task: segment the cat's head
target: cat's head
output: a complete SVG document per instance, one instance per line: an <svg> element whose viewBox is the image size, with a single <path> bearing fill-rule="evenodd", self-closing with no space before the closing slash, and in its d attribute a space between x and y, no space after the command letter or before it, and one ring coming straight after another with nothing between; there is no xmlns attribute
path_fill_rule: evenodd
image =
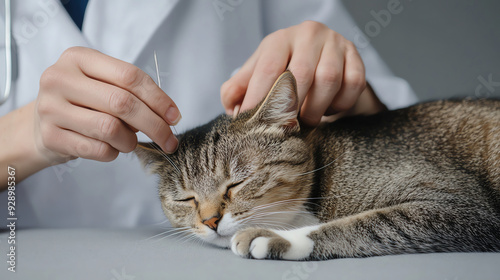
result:
<svg viewBox="0 0 500 280"><path fill-rule="evenodd" d="M154 144L140 144L135 152L144 164L154 173L158 174L160 179L159 192L164 212L174 227L186 227L203 240L219 246L229 246L232 235L239 229L250 226L280 228L288 228L305 223L309 214L306 211L307 200L311 192L313 163L312 150L304 139L306 134L300 127L298 119L298 100L295 80L291 72L287 71L279 77L264 101L254 109L240 114L235 118L225 115L221 115L207 124L189 131L179 136L179 147L175 153L167 156Z"/></svg>

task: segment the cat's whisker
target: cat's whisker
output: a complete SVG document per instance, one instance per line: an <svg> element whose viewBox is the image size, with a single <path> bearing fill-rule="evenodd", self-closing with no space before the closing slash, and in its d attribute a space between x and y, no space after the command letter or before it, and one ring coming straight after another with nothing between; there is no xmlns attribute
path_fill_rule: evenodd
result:
<svg viewBox="0 0 500 280"><path fill-rule="evenodd" d="M298 228L289 224L290 223L282 222L273 221L267 220L257 219L253 221L250 221L253 223L251 224L246 223L245 225L251 226L255 226L259 227L262 226L266 228L278 229L283 230L288 230L296 228Z"/></svg>
<svg viewBox="0 0 500 280"><path fill-rule="evenodd" d="M252 216L256 216L267 213L273 213L273 211L268 211L273 208L278 208L283 212L285 211L293 213L298 213L302 212L307 214L314 213L314 211L304 211L304 209L303 205L291 204L275 204L273 205L269 205L269 206L257 209L252 209L250 212Z"/></svg>
<svg viewBox="0 0 500 280"><path fill-rule="evenodd" d="M257 212L269 209L269 208L278 207L287 207L302 208L306 203L305 201L299 204L296 202L300 202L296 200L294 201L289 200L291 201L283 201L275 202L267 204L257 206L250 209L249 211L256 212Z"/></svg>
<svg viewBox="0 0 500 280"><path fill-rule="evenodd" d="M199 238L194 238L191 240L185 241L185 243L190 242L195 242L193 243L197 246L201 246L204 245L205 241L203 239Z"/></svg>
<svg viewBox="0 0 500 280"><path fill-rule="evenodd" d="M174 227L173 229L171 225L160 225L157 227L165 230L168 230L175 229Z"/></svg>
<svg viewBox="0 0 500 280"><path fill-rule="evenodd" d="M180 170L175 164L161 148L157 147L157 144L152 144L154 145L151 145L154 149L158 151L176 170L179 175L181 174L181 172Z"/></svg>
<svg viewBox="0 0 500 280"><path fill-rule="evenodd" d="M300 213L293 211L275 211L277 212L262 213L261 215L257 215L250 217L247 221L263 220L267 220L279 223L281 222L283 223L290 224L290 220L291 216L285 216L282 214L293 214L293 216L291 217L297 216L301 216L303 215L307 217L308 213Z"/></svg>
<svg viewBox="0 0 500 280"><path fill-rule="evenodd" d="M158 223L150 224L150 226L160 226L164 224L169 222L168 219L166 219L163 221ZM170 228L171 228L171 226L167 227Z"/></svg>
<svg viewBox="0 0 500 280"><path fill-rule="evenodd" d="M191 242L193 240L199 240L204 241L196 235L197 234L191 233L191 235L189 235L186 237L180 240L179 239L180 244L184 244L188 242Z"/></svg>
<svg viewBox="0 0 500 280"><path fill-rule="evenodd" d="M194 234L195 233L184 236L180 238L179 238L178 242L183 243L187 240L189 240L193 238Z"/></svg>
<svg viewBox="0 0 500 280"><path fill-rule="evenodd" d="M160 238L155 242L159 242L167 238L183 238L184 235L188 235L190 233L186 231L182 232L177 232Z"/></svg>
<svg viewBox="0 0 500 280"><path fill-rule="evenodd" d="M187 234L181 237L179 237L178 242L182 242L193 237L193 236L197 236L196 235L194 232L190 231Z"/></svg>
<svg viewBox="0 0 500 280"><path fill-rule="evenodd" d="M141 240L138 242L145 242L155 238L169 233L168 231L163 231L165 232L162 232L158 234L152 236Z"/></svg>
<svg viewBox="0 0 500 280"><path fill-rule="evenodd" d="M160 194L165 215L176 225L193 225L191 229L166 231L149 238L157 240L172 238L182 243L226 245L229 237L216 235L209 227L221 233L239 231L234 238L238 255L244 254L248 257L299 260L321 260L335 258L380 256L394 254L444 252L500 251L500 219L496 197L500 191L498 187L498 144L500 137L500 101L482 101L477 104L441 101L371 116L354 117L313 129L302 130L297 124L297 102L296 81L289 71L282 74L259 107L253 111L239 114L235 107L236 121L224 115L202 126L186 132L177 155L166 154L158 145L139 151L138 157L160 176ZM271 235L273 231L289 243L286 247L278 242L247 242L252 239ZM159 66L155 51L156 74L160 88ZM178 171L165 170L167 160ZM290 231L283 234L277 230L262 231L258 227ZM295 129L289 133L285 127L290 125Z"/></svg>
<svg viewBox="0 0 500 280"><path fill-rule="evenodd" d="M274 208L287 209L298 209L302 208L302 205L292 204L288 204L282 203L284 204L277 204L269 205L265 207L254 209L250 209L249 212L255 214L267 211L270 209Z"/></svg>
<svg viewBox="0 0 500 280"><path fill-rule="evenodd" d="M288 199L261 205L251 208L251 210L258 210L280 205L283 203L302 201L304 200L303 205L309 204L317 206L322 206L318 204L307 200L315 200L328 199L339 198L339 196L329 196L327 197L322 197L304 198Z"/></svg>
<svg viewBox="0 0 500 280"><path fill-rule="evenodd" d="M168 227L167 232L173 232L186 231L192 229L189 227L181 227L177 228L169 228Z"/></svg>
<svg viewBox="0 0 500 280"><path fill-rule="evenodd" d="M275 205L271 205L264 207L256 209L252 209L248 212L255 213L253 214L263 212L273 208L285 208L283 207L290 208L301 208L301 207L294 204L273 204Z"/></svg>
<svg viewBox="0 0 500 280"><path fill-rule="evenodd" d="M251 220L253 221L249 221L243 224L241 224L245 226L241 228L256 227L260 227L262 226L266 228L283 228L283 226L289 226L288 224L284 223L278 224L273 221L259 220ZM247 223L250 222L252 223Z"/></svg>
<svg viewBox="0 0 500 280"><path fill-rule="evenodd" d="M257 212L251 215L251 216L256 217L272 215L279 214L293 213L294 214L310 214L310 212L295 208L291 208L287 209L282 207L280 207L279 211L268 211L264 212L264 211Z"/></svg>
<svg viewBox="0 0 500 280"><path fill-rule="evenodd" d="M191 227L187 226L185 227L169 227L168 229L173 231L180 230L184 230L191 229Z"/></svg>
<svg viewBox="0 0 500 280"><path fill-rule="evenodd" d="M289 204L300 201L302 199L289 199L291 200L287 200L279 201L267 204L256 206L250 209L251 210L255 210L255 211L272 207L278 206L289 203ZM292 204L295 206L296 206L296 204ZM305 204L305 199L304 202Z"/></svg>
<svg viewBox="0 0 500 280"><path fill-rule="evenodd" d="M253 209L249 212L253 214L253 215L265 212L270 212L269 210L276 208L279 210L296 211L301 211L305 209L303 206L304 205L288 204L277 204L275 205L271 205L267 207L257 209Z"/></svg>
<svg viewBox="0 0 500 280"><path fill-rule="evenodd" d="M170 233L174 231L182 231L188 229L188 227L184 227L186 228L169 228L166 230L158 234L152 236L148 238L142 240L140 241L145 241L155 238L155 237Z"/></svg>
<svg viewBox="0 0 500 280"><path fill-rule="evenodd" d="M261 226L268 229L283 230L288 230L290 229L284 226L279 226L272 224L268 224L260 222L259 223L255 225L257 226Z"/></svg>
<svg viewBox="0 0 500 280"><path fill-rule="evenodd" d="M261 205L254 207L255 208L263 207L267 206L272 205L283 203L299 201L305 201L308 199L302 198L298 198L294 199L289 199L277 201Z"/></svg>
<svg viewBox="0 0 500 280"><path fill-rule="evenodd" d="M283 225L290 226L290 223L288 222L272 219L272 217L266 216L262 217L256 217L252 219L247 220L243 223L247 224L250 222L255 223L266 222L273 225L281 224Z"/></svg>
<svg viewBox="0 0 500 280"><path fill-rule="evenodd" d="M343 153L329 163L319 168L315 169L311 171L310 171L295 175L296 177L301 176L316 172L325 168L329 166L335 162L345 154L347 152L345 152Z"/></svg>
<svg viewBox="0 0 500 280"><path fill-rule="evenodd" d="M255 218L271 216L271 215L284 214L292 213L298 215L310 215L310 212L297 210L295 210L290 211L280 211L268 212L258 213L245 218L239 221L242 222L248 220L255 219Z"/></svg>
<svg viewBox="0 0 500 280"><path fill-rule="evenodd" d="M145 242L163 235L166 235L154 241L157 242L164 239L165 238L183 234L188 232L190 228L188 227L184 227L186 228L175 228L171 229L142 240L139 242Z"/></svg>
<svg viewBox="0 0 500 280"><path fill-rule="evenodd" d="M254 217L256 216L249 217L249 219L246 219L239 222L243 224L245 224L244 223L257 221L261 220L263 221L267 219L267 221L270 221L278 223L286 223L282 221L279 220L281 219L272 219L277 217L273 217L270 215L262 215L264 216L260 216ZM287 222L286 224L288 224Z"/></svg>
<svg viewBox="0 0 500 280"><path fill-rule="evenodd" d="M265 216L277 214L285 214L289 213L298 214L303 214L307 215L311 213L307 211L295 210L283 211L285 210L281 211L279 211L269 212L261 213L257 215L254 215L258 217L263 215Z"/></svg>
<svg viewBox="0 0 500 280"><path fill-rule="evenodd" d="M251 209L251 210L269 207L271 206L278 205L282 203L297 202L304 201L303 205L304 204L312 204L316 206L321 206L317 204L309 201L310 200L317 200L324 199L335 198L332 196L330 197L325 197L305 198L298 198L282 200L266 204L256 206Z"/></svg>

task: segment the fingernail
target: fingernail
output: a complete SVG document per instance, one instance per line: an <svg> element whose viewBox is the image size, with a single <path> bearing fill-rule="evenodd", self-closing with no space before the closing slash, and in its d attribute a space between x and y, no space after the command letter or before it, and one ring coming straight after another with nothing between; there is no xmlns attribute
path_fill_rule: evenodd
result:
<svg viewBox="0 0 500 280"><path fill-rule="evenodd" d="M241 107L241 105L236 105L233 110L233 116L234 118L237 117L238 113L239 114Z"/></svg>
<svg viewBox="0 0 500 280"><path fill-rule="evenodd" d="M165 145L165 151L170 154L175 152L177 150L179 142L178 143L178 139L174 136L176 135L171 134L167 140L166 144Z"/></svg>
<svg viewBox="0 0 500 280"><path fill-rule="evenodd" d="M166 117L168 121L169 121L171 125L175 125L180 121L182 117L179 111L176 107L171 107L167 110Z"/></svg>

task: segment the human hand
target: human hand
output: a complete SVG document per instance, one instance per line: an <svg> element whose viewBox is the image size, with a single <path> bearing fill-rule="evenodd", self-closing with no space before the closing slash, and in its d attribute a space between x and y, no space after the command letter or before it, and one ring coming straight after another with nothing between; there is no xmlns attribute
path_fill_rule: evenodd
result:
<svg viewBox="0 0 500 280"><path fill-rule="evenodd" d="M300 108L300 118L306 125L316 126L324 115L331 115L343 112L370 113L376 112L386 108L376 97L370 87L367 87L364 64L354 44L319 22L307 21L298 25L277 31L267 36L238 72L221 86L221 99L227 114L233 115L234 106L241 105L240 110L244 111L255 107L266 95L279 75L288 68L296 77Z"/></svg>
<svg viewBox="0 0 500 280"><path fill-rule="evenodd" d="M139 130L145 133L167 153L174 152L179 142L171 131L169 125L174 125L182 118L175 103L155 83L150 77L136 66L103 54L95 50L81 47L74 47L65 51L56 63L44 71L40 80L40 88L35 107L35 140L37 149L52 161L63 162L73 158L79 157L101 161L110 161L115 159L119 152L131 152L137 146L137 138L135 133Z"/></svg>

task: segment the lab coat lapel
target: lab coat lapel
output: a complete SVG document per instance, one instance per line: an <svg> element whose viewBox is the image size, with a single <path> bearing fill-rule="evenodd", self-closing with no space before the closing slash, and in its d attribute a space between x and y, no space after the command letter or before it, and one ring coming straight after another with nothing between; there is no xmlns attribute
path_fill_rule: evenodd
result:
<svg viewBox="0 0 500 280"><path fill-rule="evenodd" d="M101 1L91 0L88 5L83 24L83 33L91 45L95 48L111 56L133 63L154 34L157 29L160 25L172 11L179 0L111 0ZM106 29L101 27L106 25Z"/></svg>

